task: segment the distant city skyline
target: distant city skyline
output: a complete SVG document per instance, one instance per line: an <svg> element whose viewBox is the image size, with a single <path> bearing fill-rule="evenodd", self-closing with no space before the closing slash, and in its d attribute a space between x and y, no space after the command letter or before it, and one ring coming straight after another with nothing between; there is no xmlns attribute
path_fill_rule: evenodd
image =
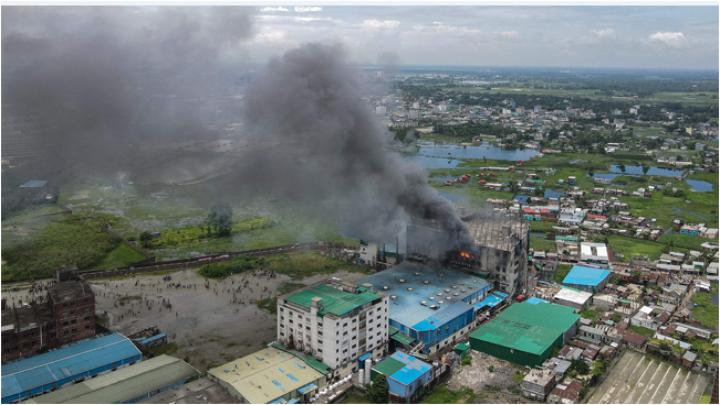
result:
<svg viewBox="0 0 720 405"><path fill-rule="evenodd" d="M566 67L718 70L718 9L712 6L674 6L670 7L636 6L605 7L601 6L501 6L394 6L390 7L360 6L356 7L342 6L267 6L256 8L254 34L244 45L251 60L261 62L303 43L312 42L337 43L342 45L354 63L368 65L388 63L402 65L501 67Z"/></svg>

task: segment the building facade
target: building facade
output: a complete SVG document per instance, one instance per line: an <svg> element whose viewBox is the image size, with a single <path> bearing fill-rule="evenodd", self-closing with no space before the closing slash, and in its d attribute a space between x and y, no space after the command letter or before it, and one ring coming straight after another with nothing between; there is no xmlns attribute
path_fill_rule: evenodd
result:
<svg viewBox="0 0 720 405"><path fill-rule="evenodd" d="M318 284L279 298L277 304L277 341L289 348L310 354L332 368L337 370L352 364L360 355L369 352L379 355L386 351L388 336L388 298L363 287L326 284Z"/></svg>
<svg viewBox="0 0 720 405"><path fill-rule="evenodd" d="M2 363L42 352L84 339L95 336L95 297L88 283L82 279L62 273L58 275L57 281L49 288L45 300L17 306L7 306L3 300L2 317Z"/></svg>

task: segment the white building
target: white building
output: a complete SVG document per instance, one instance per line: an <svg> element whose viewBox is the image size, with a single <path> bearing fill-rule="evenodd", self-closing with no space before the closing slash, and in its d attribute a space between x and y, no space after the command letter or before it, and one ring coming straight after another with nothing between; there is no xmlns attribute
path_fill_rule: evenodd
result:
<svg viewBox="0 0 720 405"><path fill-rule="evenodd" d="M609 261L609 256L607 246L603 243L582 242L581 245L580 257L580 261L587 263L597 264L604 265L608 265Z"/></svg>
<svg viewBox="0 0 720 405"><path fill-rule="evenodd" d="M574 289L566 288L561 288L559 292L554 296L554 302L562 305L571 306L579 309L583 309L586 307L592 296L592 294L588 292Z"/></svg>
<svg viewBox="0 0 720 405"><path fill-rule="evenodd" d="M349 365L362 354L372 351L373 357L381 356L386 350L388 338L388 298L363 287L325 284L318 284L279 298L277 304L277 340L284 345L310 354L338 372Z"/></svg>

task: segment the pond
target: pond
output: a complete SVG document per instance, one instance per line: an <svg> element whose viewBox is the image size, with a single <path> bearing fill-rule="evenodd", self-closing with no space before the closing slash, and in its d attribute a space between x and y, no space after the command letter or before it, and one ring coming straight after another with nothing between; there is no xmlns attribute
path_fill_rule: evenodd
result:
<svg viewBox="0 0 720 405"><path fill-rule="evenodd" d="M435 157L431 157L420 155L410 155L408 158L415 162L420 166L426 169L431 169L454 168L460 164L460 160L454 159L447 159Z"/></svg>
<svg viewBox="0 0 720 405"><path fill-rule="evenodd" d="M467 199L464 195L457 193L450 192L440 191L439 194L448 200L454 203L464 202Z"/></svg>
<svg viewBox="0 0 720 405"><path fill-rule="evenodd" d="M675 177L682 176L683 170L662 168L653 166L649 168L649 169L646 175L643 171L643 167L634 165L626 165L624 172L619 165L611 165L610 170L611 173L627 175L645 175L652 176L671 177Z"/></svg>
<svg viewBox="0 0 720 405"><path fill-rule="evenodd" d="M709 182L698 180L687 179L686 182L691 188L692 191L697 192L712 192L713 190L713 184Z"/></svg>
<svg viewBox="0 0 720 405"><path fill-rule="evenodd" d="M418 143L419 148L418 155L437 158L443 158L448 160L459 159L481 159L486 158L492 160L525 161L537 155L539 151L532 149L506 149L493 145L486 144L480 145L472 145L464 146L452 144L438 144L427 142Z"/></svg>

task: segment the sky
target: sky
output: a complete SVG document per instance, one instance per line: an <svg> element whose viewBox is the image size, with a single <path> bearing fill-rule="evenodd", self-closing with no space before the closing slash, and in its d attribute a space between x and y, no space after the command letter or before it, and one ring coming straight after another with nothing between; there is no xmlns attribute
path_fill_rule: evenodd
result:
<svg viewBox="0 0 720 405"><path fill-rule="evenodd" d="M246 44L249 59L261 62L306 42L341 43L354 63L362 64L395 63L401 65L553 67L594 67L684 69L718 69L718 8L713 6L659 7L603 7L599 6L573 7L528 6L494 7L397 6L393 7L351 6L318 7L267 6L256 8L254 35Z"/></svg>

